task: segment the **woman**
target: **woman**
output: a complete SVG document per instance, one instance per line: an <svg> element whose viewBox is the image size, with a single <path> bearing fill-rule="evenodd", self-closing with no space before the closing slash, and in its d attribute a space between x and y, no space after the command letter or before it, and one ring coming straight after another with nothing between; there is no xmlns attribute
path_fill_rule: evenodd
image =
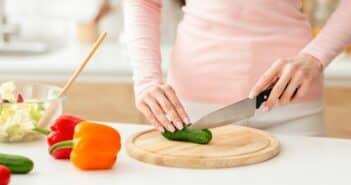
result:
<svg viewBox="0 0 351 185"><path fill-rule="evenodd" d="M254 0L250 1L238 0L218 0L214 1L188 0L184 9L184 17L178 26L177 36L170 62L168 74L168 84L163 81L161 72L160 41L160 18L161 0L124 0L125 18L129 52L134 66L134 74L136 103L137 107L155 127L161 131L167 130L174 131L183 127L183 123L194 121L204 114L247 97L254 97L260 92L273 85L273 89L268 100L247 124L249 126L281 133L319 136L323 134L322 81L322 71L343 48L351 42L351 0L341 0L338 8L316 38L312 39L310 24L300 11L301 0Z"/></svg>

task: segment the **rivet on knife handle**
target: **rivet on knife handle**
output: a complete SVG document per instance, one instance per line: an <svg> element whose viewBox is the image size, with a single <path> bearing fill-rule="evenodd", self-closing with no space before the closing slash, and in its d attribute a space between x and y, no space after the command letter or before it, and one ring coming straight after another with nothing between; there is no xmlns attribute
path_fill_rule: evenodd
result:
<svg viewBox="0 0 351 185"><path fill-rule="evenodd" d="M256 98L256 109L258 109L261 105L261 104L267 100L272 90L272 88L270 88L260 93Z"/></svg>

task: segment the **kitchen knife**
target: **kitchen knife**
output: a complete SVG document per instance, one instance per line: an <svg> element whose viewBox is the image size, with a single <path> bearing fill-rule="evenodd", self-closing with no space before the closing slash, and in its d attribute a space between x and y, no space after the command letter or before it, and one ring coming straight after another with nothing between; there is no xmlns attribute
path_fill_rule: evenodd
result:
<svg viewBox="0 0 351 185"><path fill-rule="evenodd" d="M263 102L265 102L268 98L272 90L272 88L270 88L260 93L257 97L252 99L248 98L244 99L240 101L224 107L220 109L210 113L206 115L194 123L189 127L199 129L208 128L212 128L229 124L248 119L249 118L253 116L254 116L255 110L259 108Z"/></svg>

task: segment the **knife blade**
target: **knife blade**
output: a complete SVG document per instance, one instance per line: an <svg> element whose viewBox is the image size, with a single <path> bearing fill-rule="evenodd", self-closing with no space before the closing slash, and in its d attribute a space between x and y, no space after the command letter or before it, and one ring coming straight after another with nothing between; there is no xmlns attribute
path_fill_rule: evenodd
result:
<svg viewBox="0 0 351 185"><path fill-rule="evenodd" d="M200 129L207 128L212 128L221 126L234 123L237 122L248 119L253 116L254 116L255 112L255 110L259 108L263 102L267 100L271 92L272 88L270 88L260 93L257 97L252 99L248 98L244 99L240 101L224 107L210 113L204 116L190 126L192 128Z"/></svg>

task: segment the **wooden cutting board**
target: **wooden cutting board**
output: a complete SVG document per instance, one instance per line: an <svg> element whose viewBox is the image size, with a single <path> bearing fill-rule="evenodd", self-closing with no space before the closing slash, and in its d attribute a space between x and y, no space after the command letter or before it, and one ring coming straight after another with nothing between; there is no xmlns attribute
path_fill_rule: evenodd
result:
<svg viewBox="0 0 351 185"><path fill-rule="evenodd" d="M172 141L165 139L160 133L155 130L148 130L137 133L130 137L126 143L126 149L129 156L143 162L159 165L176 167L191 168L225 168L259 163L272 158L280 152L279 141L274 137L266 132L251 128L234 125L229 125L227 126L211 129L213 136L212 141L207 145L202 145L191 143Z"/></svg>

